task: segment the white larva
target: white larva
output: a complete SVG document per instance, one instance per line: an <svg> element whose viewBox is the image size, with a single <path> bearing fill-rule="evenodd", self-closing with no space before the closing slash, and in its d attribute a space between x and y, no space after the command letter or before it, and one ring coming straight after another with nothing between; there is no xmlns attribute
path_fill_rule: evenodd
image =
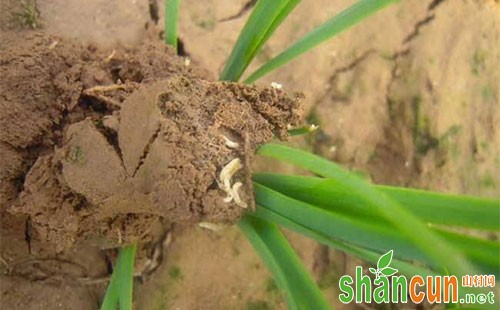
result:
<svg viewBox="0 0 500 310"><path fill-rule="evenodd" d="M282 89L282 84L276 83L277 82L272 82L271 85L272 88L280 90L278 89Z"/></svg>
<svg viewBox="0 0 500 310"><path fill-rule="evenodd" d="M239 147L239 143L236 142L231 140L225 136L223 135L221 135L225 141L225 145L229 148L234 149Z"/></svg>
<svg viewBox="0 0 500 310"><path fill-rule="evenodd" d="M247 204L243 201L241 199L238 192L243 184L240 182L236 182L231 188L231 179L235 173L243 167L239 158L235 158L230 161L227 165L223 167L220 173L219 178L220 181L219 186L227 195L223 200L226 204L234 200L237 205L243 208L247 208Z"/></svg>
<svg viewBox="0 0 500 310"><path fill-rule="evenodd" d="M232 195L236 204L241 207L243 208L247 208L247 204L243 201L241 199L239 195L238 191L243 184L241 182L237 182L233 185L232 190Z"/></svg>

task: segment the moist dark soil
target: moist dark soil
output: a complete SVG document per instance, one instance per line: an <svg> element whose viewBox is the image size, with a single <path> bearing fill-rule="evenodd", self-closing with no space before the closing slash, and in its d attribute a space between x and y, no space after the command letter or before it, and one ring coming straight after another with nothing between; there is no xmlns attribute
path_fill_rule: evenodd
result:
<svg viewBox="0 0 500 310"><path fill-rule="evenodd" d="M109 249L139 241L145 249L162 238L172 223L193 223L204 222L232 224L254 206L250 175L250 163L257 147L275 137L286 139L288 126L298 123L299 94L288 97L282 90L204 80L204 71L176 56L174 51L160 43L148 43L135 50L102 51L94 46L83 46L47 35L18 33L16 37L3 37L0 59L0 154L0 179L1 247L4 270L9 276L5 281L7 288L2 290L2 304L8 308L25 308L29 303L16 288L16 284L34 289L39 281L70 279L86 279L109 272L100 249ZM75 249L90 247L83 262L75 261ZM64 304L64 298L54 298L54 302Z"/></svg>

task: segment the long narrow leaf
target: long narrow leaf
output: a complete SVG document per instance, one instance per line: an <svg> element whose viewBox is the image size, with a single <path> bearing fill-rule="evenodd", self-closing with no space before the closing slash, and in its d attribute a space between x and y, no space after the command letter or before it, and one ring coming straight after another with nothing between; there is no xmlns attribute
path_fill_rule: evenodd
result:
<svg viewBox="0 0 500 310"><path fill-rule="evenodd" d="M131 245L120 249L120 250L112 276L101 307L101 310L115 310L119 304L119 310L132 310L133 282L134 261L136 250L136 245Z"/></svg>
<svg viewBox="0 0 500 310"><path fill-rule="evenodd" d="M453 195L449 195L413 189L409 189L386 186L377 186L377 188L386 193L391 197L402 204L410 207L415 214L429 222L434 222L440 224L461 226L463 227L487 230L498 231L500 226L500 201L497 199L491 199Z"/></svg>
<svg viewBox="0 0 500 310"><path fill-rule="evenodd" d="M262 207L302 225L313 231L317 232L334 239L340 240L371 251L383 253L393 249L396 256L408 261L419 261L433 267L435 263L430 259L407 238L403 235L389 223L381 223L375 219L354 217L348 217L344 215L293 199L256 183L254 187L256 195L256 201ZM500 249L495 243L480 239L461 235L438 229L436 233L442 237L452 246L458 248L480 271L496 274L499 264L492 258ZM330 198L335 200L335 196Z"/></svg>
<svg viewBox="0 0 500 310"><path fill-rule="evenodd" d="M239 221L238 226L248 239L269 269L272 273L279 287L286 293L286 297L289 309L331 309L321 292L317 286L303 266L299 259L285 238L275 225L249 215L247 215Z"/></svg>
<svg viewBox="0 0 500 310"><path fill-rule="evenodd" d="M456 248L467 256L472 262L480 264L480 269L483 274L493 274L499 277L500 275L500 262L498 258L500 251L500 244L496 241L488 240L443 229L433 228L437 233Z"/></svg>
<svg viewBox="0 0 500 310"><path fill-rule="evenodd" d="M316 28L294 44L262 66L245 80L245 83L252 83L272 71L282 66L293 59L332 37L359 22L383 8L392 3L400 0L359 0L355 4Z"/></svg>
<svg viewBox="0 0 500 310"><path fill-rule="evenodd" d="M376 264L378 259L383 252L376 252L356 246L344 241L333 238L319 232L312 230L308 227L302 225L287 218L258 204L256 210L253 215L263 220L276 223L286 228L301 234L328 246L334 249L337 249L364 260L373 264ZM415 275L427 276L428 275L435 275L437 274L428 269L417 265L406 262L395 257L393 260L395 267L399 269L401 273L411 277Z"/></svg>
<svg viewBox="0 0 500 310"><path fill-rule="evenodd" d="M303 151L281 145L271 144L265 144L258 151L259 154L275 158L298 166L309 170L323 176L342 182L353 194L361 197L364 203L385 216L386 220L392 223L398 230L402 234L410 240L428 256L433 261L440 265L443 270L448 270L459 276L467 274L474 270L470 263L454 248L430 230L427 225L420 220L414 215L389 197L358 177L346 171L330 161ZM439 247L439 251L435 250Z"/></svg>
<svg viewBox="0 0 500 310"><path fill-rule="evenodd" d="M440 225L446 225L485 230L498 231L500 227L500 204L498 200L457 195L451 195L413 189L375 185L376 188L395 200L425 222ZM259 173L252 175L255 181L295 199L330 209L335 209L336 212L374 217L377 213L371 213L358 196L354 195L340 182L329 179L307 176L288 175L264 173Z"/></svg>
<svg viewBox="0 0 500 310"><path fill-rule="evenodd" d="M353 245L327 236L312 230L281 215L269 210L257 204L257 209L253 215L259 218L270 222L274 222L296 232L313 239L332 248L340 250L369 262L375 265L382 252L378 253L362 248ZM410 263L394 257L391 265L397 269L400 273L405 275L410 278L416 275L423 277L440 275L415 263L416 262ZM488 291L482 288L466 287L461 286L461 282L459 281L460 290L459 289L461 297L468 293L476 294L481 293L488 293ZM488 308L495 308L493 307L485 307Z"/></svg>
<svg viewBox="0 0 500 310"><path fill-rule="evenodd" d="M403 236L395 231L394 227L383 227L374 223L344 216L333 213L310 204L298 201L274 191L259 184L255 183L256 202L263 207L272 211L278 213L315 231L320 232L330 237L346 241L357 246L375 251L386 252L392 249L396 252L398 256L410 260L419 260L431 264L431 260Z"/></svg>
<svg viewBox="0 0 500 310"><path fill-rule="evenodd" d="M300 2L302 0L288 0L288 1L285 6L281 9L271 25L267 30L261 41L257 50L256 49L256 53L267 41L277 28L289 15L293 10ZM253 60L253 56L250 61Z"/></svg>
<svg viewBox="0 0 500 310"><path fill-rule="evenodd" d="M499 214L498 201L471 197L453 196L414 190L408 190L407 196L414 199L406 199L407 203L404 207L409 208L425 222L435 224L429 227L463 253L472 261L481 266L482 271L492 274L497 274L500 270L500 263L496 257L500 250L500 243L445 230L445 226L434 226L438 224L443 225L442 221L448 217L462 219L457 214L464 216L472 212L468 209L476 210L473 217L481 221L481 215L494 218L488 220L498 225L490 227L495 231L499 230L498 221ZM366 212L365 208L359 208L358 212L349 212L363 205L362 200L345 189L339 184L328 179L304 176L295 176L259 173L253 176L256 182L281 193L289 197L324 209L335 214L351 217L356 220L381 225L389 229L393 229L391 224L378 216L372 213L364 217L359 211ZM428 212L419 213L420 205L420 195L424 202L434 206L434 211L437 215L437 222ZM392 190L396 190L401 197L406 189L381 186L375 186L385 191L391 196ZM257 185L257 199L261 199ZM440 206L445 206L442 214ZM312 220L312 216L307 216L307 220ZM438 197L436 201L432 200L435 196ZM285 208L290 208L287 202ZM482 223L477 223L480 229ZM444 220L447 225L450 222ZM262 204L266 202L257 201ZM464 203L469 201L469 205ZM281 207L277 204L276 208Z"/></svg>
<svg viewBox="0 0 500 310"><path fill-rule="evenodd" d="M259 0L255 6L250 16L240 34L236 42L220 77L220 80L231 81L238 81L241 76L261 47L279 25L298 2L295 0Z"/></svg>
<svg viewBox="0 0 500 310"><path fill-rule="evenodd" d="M180 0L165 0L165 26L164 37L165 43L174 47L177 52L178 30L178 24L179 4Z"/></svg>

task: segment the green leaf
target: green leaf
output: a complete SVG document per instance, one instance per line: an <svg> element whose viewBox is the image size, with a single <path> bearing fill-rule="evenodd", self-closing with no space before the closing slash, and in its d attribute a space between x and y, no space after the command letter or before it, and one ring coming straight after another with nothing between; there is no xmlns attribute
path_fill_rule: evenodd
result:
<svg viewBox="0 0 500 310"><path fill-rule="evenodd" d="M244 83L252 83L272 71L282 66L295 58L352 26L390 4L400 0L360 0L350 7L316 28L283 52L266 63L248 77Z"/></svg>
<svg viewBox="0 0 500 310"><path fill-rule="evenodd" d="M258 151L259 154L275 158L298 166L318 174L335 180L342 183L353 195L357 195L372 212L379 213L384 217L386 221L392 224L397 232L404 238L408 239L410 243L418 248L436 265L443 270L449 270L458 276L464 275L476 271L462 254L436 234L430 230L428 226L394 200L390 199L388 196L358 177L346 171L337 165L327 160L303 151L281 145L271 144L265 144ZM437 247L440 251L435 251Z"/></svg>
<svg viewBox="0 0 500 310"><path fill-rule="evenodd" d="M282 22L301 0L259 0L255 6L250 16L241 32L236 42L220 77L220 80L229 81L238 81L245 70L263 45Z"/></svg>
<svg viewBox="0 0 500 310"><path fill-rule="evenodd" d="M387 277L391 276L397 273L398 271L398 270L391 267L386 267L381 270L381 273Z"/></svg>
<svg viewBox="0 0 500 310"><path fill-rule="evenodd" d="M492 274L498 277L500 276L500 261L497 256L500 252L500 243L496 240L488 240L473 236L465 235L461 233L450 231L443 228L434 227L433 230L449 242L453 244L457 249L466 255L469 260L480 267L480 272L483 274Z"/></svg>
<svg viewBox="0 0 500 310"><path fill-rule="evenodd" d="M277 284L285 293L289 309L331 309L318 287L304 267L291 247L276 225L249 215L245 215L238 223L238 226L251 243L254 248L271 272Z"/></svg>
<svg viewBox="0 0 500 310"><path fill-rule="evenodd" d="M425 191L376 185L375 187L392 197L404 202L404 207L410 210L418 217L430 225L430 229L436 232L459 250L472 262L481 268L481 273L496 274L500 271L500 263L496 258L500 250L500 243L449 231L449 225L458 224L468 228L483 228L498 232L500 212L497 200L490 199L434 193ZM305 202L332 212L379 225L386 226L392 229L393 225L377 212L370 211L359 197L354 194L340 182L334 180L307 176L295 176L265 173L253 174L254 181L294 199ZM460 215L466 216L472 219L468 224ZM435 216L428 212L433 207ZM402 197L408 197L401 200Z"/></svg>
<svg viewBox="0 0 500 310"><path fill-rule="evenodd" d="M425 222L438 225L457 226L476 229L496 231L500 228L500 210L498 200L457 195L452 195L413 189L378 185L374 187L388 195ZM252 178L257 182L295 199L313 204L340 213L360 217L365 217L382 221L386 221L379 213L367 207L359 196L351 194L350 190L339 181L317 177L262 173L255 173Z"/></svg>
<svg viewBox="0 0 500 310"><path fill-rule="evenodd" d="M340 250L374 264L375 265L383 252L377 252L357 246L343 240L337 239L317 231L315 229L305 225L287 218L258 204L256 209L253 215L264 220L276 223L296 232L313 239L332 248ZM410 278L416 275L424 277L438 275L437 273L427 268L420 263L414 260L408 262L394 257L391 263L400 273L405 275ZM483 289L464 287L459 290L463 293L488 293ZM285 209L289 208L289 204L283 204L280 208ZM451 274L445 270L443 274ZM378 270L373 269L376 275ZM314 218L310 220L314 222ZM256 199L259 200L259 195Z"/></svg>
<svg viewBox="0 0 500 310"><path fill-rule="evenodd" d="M296 219L304 222L312 229L318 229L329 235L369 249L383 253L391 249L395 250L399 257L414 260L429 261L407 239L403 238L391 222L380 220L374 217L362 217L355 213L350 215L346 212L338 213L334 205L330 208L322 208L311 202L304 202L307 204L299 204L294 198L273 192L271 188L265 189L257 182L254 187L258 204L275 211L291 219ZM500 265L495 255L500 251L500 245L496 242L449 231L431 225L430 229L442 237L452 246L458 250L484 273L497 274L500 269ZM339 199L336 195L331 195L326 198L337 203ZM318 193L311 189L308 194L309 197L318 197ZM256 176L257 180L266 180ZM303 210L306 206L310 210Z"/></svg>
<svg viewBox="0 0 500 310"><path fill-rule="evenodd" d="M258 204L253 215L261 219L278 224L291 230L308 237L332 248L337 249L362 259L375 265L382 252L378 253L352 244L343 240L337 239L312 229L297 222L291 220ZM397 258L393 260L393 265L398 268L400 272L410 277L417 275L427 276L436 275L433 271L398 259Z"/></svg>
<svg viewBox="0 0 500 310"><path fill-rule="evenodd" d="M165 43L174 47L177 52L178 32L178 24L179 4L180 0L165 0L165 26L164 39Z"/></svg>
<svg viewBox="0 0 500 310"><path fill-rule="evenodd" d="M377 267L378 269L382 269L388 266L389 266L393 256L393 250L391 250L389 251L380 257L377 263Z"/></svg>
<svg viewBox="0 0 500 310"><path fill-rule="evenodd" d="M445 225L450 225L485 230L498 231L500 226L500 204L498 200L485 198L472 197L461 195L452 195L414 189L386 186L377 186L377 188L386 193L401 204L409 207L413 213L427 222Z"/></svg>
<svg viewBox="0 0 500 310"><path fill-rule="evenodd" d="M332 238L339 239L364 248L383 253L394 249L399 257L408 260L417 260L432 265L432 261L407 238L402 235L392 224L379 223L368 218L347 217L343 215L292 199L256 183L254 187L258 204L291 220L302 224L312 230L320 232ZM491 254L499 250L498 246L490 242L478 239L474 240L466 236L451 238L439 231L440 235L444 236L446 241L451 241L450 245L454 245L462 249L462 243L466 242L470 249L463 249L463 253L483 271L490 271L492 266ZM335 201L335 197L330 197Z"/></svg>
<svg viewBox="0 0 500 310"><path fill-rule="evenodd" d="M136 251L136 245L131 245L120 249L120 250L112 276L101 307L101 310L115 310L119 304L120 310L132 310L133 284L134 259Z"/></svg>
<svg viewBox="0 0 500 310"><path fill-rule="evenodd" d="M265 43L279 26L288 16L293 10L300 2L302 0L287 0L287 2L278 13L278 14L271 25L267 30L260 43L259 46L256 51L257 53ZM255 56L256 53L253 55Z"/></svg>
<svg viewBox="0 0 500 310"><path fill-rule="evenodd" d="M295 222L300 223L310 229L321 233L333 238L345 241L364 248L383 253L393 249L395 250L398 256L410 260L418 260L423 261L427 264L432 264L432 260L428 259L426 255L393 227L389 227L361 219L346 217L291 198L274 191L255 182L254 187L257 204L267 209L277 213Z"/></svg>

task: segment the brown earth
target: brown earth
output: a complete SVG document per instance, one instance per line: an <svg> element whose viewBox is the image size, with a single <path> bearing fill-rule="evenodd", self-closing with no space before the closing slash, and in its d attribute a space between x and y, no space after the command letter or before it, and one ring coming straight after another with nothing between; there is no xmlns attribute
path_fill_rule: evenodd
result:
<svg viewBox="0 0 500 310"><path fill-rule="evenodd" d="M197 222L201 221L233 223L241 216L243 209L253 206L250 164L255 148L276 136L283 139L287 134L287 126L298 122L298 99L289 99L283 91L271 87L260 90L253 86L207 81L194 77L179 58L167 52L154 68L159 74L143 68L154 64L142 64L137 60L155 57L147 53L154 49L159 54L164 47L151 45L134 52L126 60L109 58L104 61L88 55L80 55L81 46L69 45L54 38L31 36L22 41L18 38L9 45L0 61L2 75L6 77L1 90L3 97L0 119L2 149L12 157L2 156L6 164L2 166L2 211L28 216L32 227L43 240L49 242L58 253L82 239L110 239L116 244L152 240L149 231L157 230L163 220L170 222ZM224 178L224 167L231 162L239 163L240 167L227 172ZM111 98L105 92L118 92ZM19 163L14 167L8 167L9 163ZM241 188L233 189L239 181ZM233 176L235 183L229 184Z"/></svg>
<svg viewBox="0 0 500 310"><path fill-rule="evenodd" d="M361 173L378 182L500 198L500 109L498 92L500 56L500 7L497 0L458 1L407 0L389 8L262 79L259 85L269 85L273 80L282 83L285 90L301 90L307 95L304 101L307 119L320 125L320 130L313 136L292 139L290 143L308 149ZM144 283L136 282L136 308L141 309L199 309L201 304L203 309L284 309L285 305L268 273L248 243L233 226L213 233L187 224L171 229L173 239L167 248L149 248L149 257L161 257L164 261ZM30 239L31 253L43 254L36 231L23 216L2 214L2 258L6 264L3 270L17 276L2 277L2 303L15 309L96 308L105 285L105 277L110 273L105 264L114 253L76 246L56 256L58 260L72 260L73 268L52 261L30 260L25 238ZM109 49L99 56L96 49L87 53L102 65L115 47L115 59L121 59L123 51L141 47L145 37L154 42L160 32L148 12L149 1L51 1L39 0L40 27L61 37ZM196 76L217 76L248 14L237 14L247 1L201 1L181 0L180 33L185 49L194 63L206 69ZM304 0L259 54L250 71L353 1ZM328 299L338 308L345 308L337 302L336 278L352 271L358 260L328 249L300 236L287 233L306 266L315 275ZM84 114L65 122L73 124L100 113L103 108L112 116L115 101L121 102L130 94L123 90L103 94L110 100L103 102L96 92L83 96L90 105ZM50 146L50 139L63 140L59 125L43 133L51 138L26 151L21 160L1 164L10 171L26 171ZM25 32L7 12L20 12L19 1L1 1L2 57L5 49L4 39L10 32L17 36ZM117 123L114 117L106 117L98 130L106 139L107 145L119 145L110 133ZM286 172L295 172L290 166L259 160L253 168ZM22 178L10 183L6 191L14 192L21 189ZM112 77L111 81L89 83L86 88L116 82ZM61 299L68 286L78 292ZM160 2L158 25L162 25L162 6ZM61 220L54 218L55 229L61 229ZM136 70L129 70L128 79L133 81ZM164 53L160 50L150 59L156 59ZM86 251L87 259L74 251ZM76 160L79 153L68 151ZM62 281L60 270L67 270ZM6 149L4 154L18 154ZM148 63L142 57L137 63ZM47 303L37 305L39 298ZM32 126L44 126L37 121ZM8 239L9 249L3 246ZM185 66L181 59L177 66ZM116 234L109 237L116 242Z"/></svg>
<svg viewBox="0 0 500 310"><path fill-rule="evenodd" d="M1 84L0 135L2 165L0 173L1 187L2 236L19 234L16 239L2 238L3 259L9 264L19 259L13 252L22 236L27 236L28 251L36 260L52 258L75 246L89 244L104 249L132 243L149 244L158 242L172 223L196 223L201 222L234 224L246 210L254 207L250 164L257 147L275 137L286 138L288 127L298 122L299 94L292 99L281 90L270 87L262 89L232 83L210 82L197 77L196 71L160 43L153 44L145 43L140 49L106 55L93 46L85 47L38 33L24 33L24 37L8 37L0 59L0 73L5 78ZM37 278L16 264L8 273ZM61 263L62 275L56 271L52 276L64 276L65 266Z"/></svg>

